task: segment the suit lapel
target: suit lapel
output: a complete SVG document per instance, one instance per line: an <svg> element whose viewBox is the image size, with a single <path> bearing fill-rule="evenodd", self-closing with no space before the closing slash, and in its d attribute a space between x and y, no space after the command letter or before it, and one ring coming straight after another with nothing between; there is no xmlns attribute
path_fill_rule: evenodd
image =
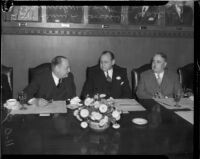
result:
<svg viewBox="0 0 200 159"><path fill-rule="evenodd" d="M119 76L118 73L119 75L118 71L114 65L113 70L112 83L112 90L116 89L114 88L117 87L118 83L117 84L116 76Z"/></svg>
<svg viewBox="0 0 200 159"><path fill-rule="evenodd" d="M155 75L153 71L152 72L152 76L151 77L152 79L148 81L153 81L155 83L152 83L152 86L156 86L156 88L159 88L160 87L158 83Z"/></svg>
<svg viewBox="0 0 200 159"><path fill-rule="evenodd" d="M167 87L168 83L168 73L166 69L164 73L164 74L161 85L161 88L164 89Z"/></svg>

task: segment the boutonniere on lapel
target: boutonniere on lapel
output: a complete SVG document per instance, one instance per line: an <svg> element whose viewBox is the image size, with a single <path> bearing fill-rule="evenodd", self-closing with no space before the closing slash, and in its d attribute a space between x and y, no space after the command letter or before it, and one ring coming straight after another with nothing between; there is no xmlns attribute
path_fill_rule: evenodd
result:
<svg viewBox="0 0 200 159"><path fill-rule="evenodd" d="M121 80L121 77L119 76L116 77L117 80Z"/></svg>

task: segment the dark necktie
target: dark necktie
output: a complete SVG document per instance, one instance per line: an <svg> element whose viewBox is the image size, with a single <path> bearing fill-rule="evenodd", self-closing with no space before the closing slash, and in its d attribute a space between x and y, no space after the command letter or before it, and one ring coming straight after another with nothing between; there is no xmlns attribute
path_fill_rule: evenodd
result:
<svg viewBox="0 0 200 159"><path fill-rule="evenodd" d="M112 82L112 79L109 75L107 70L107 77L106 78L108 82Z"/></svg>
<svg viewBox="0 0 200 159"><path fill-rule="evenodd" d="M62 79L59 79L59 81L57 87L58 88L59 88L62 82Z"/></svg>

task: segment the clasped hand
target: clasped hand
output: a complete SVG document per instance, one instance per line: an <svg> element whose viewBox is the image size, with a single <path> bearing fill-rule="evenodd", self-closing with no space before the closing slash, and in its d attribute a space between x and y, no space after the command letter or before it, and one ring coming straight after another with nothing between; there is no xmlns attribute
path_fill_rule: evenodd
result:
<svg viewBox="0 0 200 159"><path fill-rule="evenodd" d="M33 98L29 100L28 103L32 105L35 105L41 107L45 106L49 104L49 101L46 100L42 98Z"/></svg>

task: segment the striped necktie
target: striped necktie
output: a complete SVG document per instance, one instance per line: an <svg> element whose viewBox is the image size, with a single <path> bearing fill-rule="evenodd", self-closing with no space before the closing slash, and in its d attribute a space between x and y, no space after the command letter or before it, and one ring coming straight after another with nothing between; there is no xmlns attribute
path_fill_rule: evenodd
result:
<svg viewBox="0 0 200 159"><path fill-rule="evenodd" d="M112 78L109 76L108 71L106 72L107 74L106 78L108 82L112 82Z"/></svg>
<svg viewBox="0 0 200 159"><path fill-rule="evenodd" d="M157 81L160 86L162 82L161 76L160 78L160 74L157 74Z"/></svg>

